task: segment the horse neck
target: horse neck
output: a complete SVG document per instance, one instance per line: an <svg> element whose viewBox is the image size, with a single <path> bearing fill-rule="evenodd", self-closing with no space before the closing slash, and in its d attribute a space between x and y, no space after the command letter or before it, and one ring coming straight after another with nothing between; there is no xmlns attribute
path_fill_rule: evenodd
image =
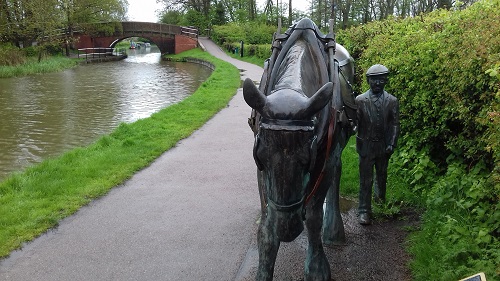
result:
<svg viewBox="0 0 500 281"><path fill-rule="evenodd" d="M305 96L310 97L320 88L329 81L328 75L327 64L324 53L321 49L315 34L312 30L300 30L291 35L289 40L285 43L281 52L278 56L271 72L270 83L271 85L270 90L286 89L285 88L297 90L303 93Z"/></svg>
<svg viewBox="0 0 500 281"><path fill-rule="evenodd" d="M308 49L303 40L298 40L288 51L282 62L278 67L277 74L276 83L273 87L273 90L286 89L293 89L298 90L307 95L306 91L307 91L305 83L302 81L302 77L301 68L307 58L307 49Z"/></svg>

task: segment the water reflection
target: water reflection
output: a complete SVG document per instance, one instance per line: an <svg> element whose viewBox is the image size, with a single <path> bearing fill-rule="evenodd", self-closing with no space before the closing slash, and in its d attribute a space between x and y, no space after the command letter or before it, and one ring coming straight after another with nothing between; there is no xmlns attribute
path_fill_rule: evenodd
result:
<svg viewBox="0 0 500 281"><path fill-rule="evenodd" d="M16 78L0 79L0 181L9 173L50 157L59 155L64 151L91 143L101 135L109 133L122 122L131 122L148 117L153 113L171 104L178 102L196 90L200 83L207 79L210 74L210 69L195 64L168 62L161 61L159 52L153 48L130 50L129 57L124 61L84 65L61 72Z"/></svg>

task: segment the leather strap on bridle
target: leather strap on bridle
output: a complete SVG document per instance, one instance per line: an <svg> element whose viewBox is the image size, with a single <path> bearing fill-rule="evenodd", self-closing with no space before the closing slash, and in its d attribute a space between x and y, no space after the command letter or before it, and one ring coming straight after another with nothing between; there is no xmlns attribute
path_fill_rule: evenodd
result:
<svg viewBox="0 0 500 281"><path fill-rule="evenodd" d="M327 164L329 157L333 139L333 135L335 127L335 123L336 109L332 108L330 121L328 129L327 146L325 159L322 170L317 178L314 186L312 190L307 197L305 203L306 206L315 194L324 177Z"/></svg>

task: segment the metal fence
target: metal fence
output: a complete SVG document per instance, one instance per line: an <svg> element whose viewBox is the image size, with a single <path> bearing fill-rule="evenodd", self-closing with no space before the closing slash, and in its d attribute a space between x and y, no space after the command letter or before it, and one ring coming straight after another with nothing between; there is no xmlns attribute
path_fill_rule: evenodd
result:
<svg viewBox="0 0 500 281"><path fill-rule="evenodd" d="M102 58L112 56L121 56L126 55L126 50L123 48L80 48L82 49L78 49L78 58L84 58L87 60L91 59Z"/></svg>
<svg viewBox="0 0 500 281"><path fill-rule="evenodd" d="M184 35L188 36L192 38L198 38L198 33L199 35L198 29L193 27L187 27L181 26L181 30L180 30L182 35Z"/></svg>

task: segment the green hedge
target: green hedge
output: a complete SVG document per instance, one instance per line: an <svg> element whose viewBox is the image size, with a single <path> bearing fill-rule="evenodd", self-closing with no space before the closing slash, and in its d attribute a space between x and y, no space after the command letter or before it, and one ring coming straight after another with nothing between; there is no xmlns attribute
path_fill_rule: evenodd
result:
<svg viewBox="0 0 500 281"><path fill-rule="evenodd" d="M401 134L399 147L392 159L394 173L400 182L405 182L411 191L420 195L420 202L426 210L421 229L413 235L410 250L414 256L412 267L416 280L457 280L480 271L486 271L488 280L498 280L500 259L500 157L499 153L500 127L500 0L495 0L479 1L464 11L453 11L439 10L427 15L404 19L393 19L377 22L338 32L337 38L351 53L356 61L358 78L356 88L360 93L368 88L363 75L372 64L382 63L392 71L387 91L397 96L400 102Z"/></svg>
<svg viewBox="0 0 500 281"><path fill-rule="evenodd" d="M263 61L271 56L271 44L261 44L257 45L251 44L244 44L244 56L248 57L249 56L255 57L259 59L264 60ZM222 48L228 52L232 53L236 53L238 54L240 53L241 43L231 43L227 42L223 44L221 44Z"/></svg>
<svg viewBox="0 0 500 281"><path fill-rule="evenodd" d="M260 44L270 44L272 40L273 33L276 32L277 28L273 26L251 22L248 22L243 24L235 23L231 23L226 25L220 26L214 26L212 31L211 38L216 42L221 45L225 43L238 43L243 40L245 44L257 45Z"/></svg>
<svg viewBox="0 0 500 281"><path fill-rule="evenodd" d="M271 48L272 38L277 29L276 27L257 23L249 22L244 24L232 23L221 26L214 26L212 33L211 38L226 50L226 51L234 53L236 49L240 49L242 40L244 43L244 56L252 56L264 60L270 57L271 53Z"/></svg>
<svg viewBox="0 0 500 281"><path fill-rule="evenodd" d="M467 163L474 165L483 160L491 167L493 163L493 153L487 149L494 144L483 137L488 130L487 122L492 102L499 100L495 95L499 87L498 80L485 72L494 67L500 58L500 12L497 1L485 1L460 12L438 11L427 16L400 20L377 22L352 29L339 35L348 50L352 50L360 70L364 73L369 66L376 63L382 63L394 71L387 89L398 96L401 104L403 141L407 145L416 146L418 150L428 147L434 162L445 163L449 156L464 157Z"/></svg>

